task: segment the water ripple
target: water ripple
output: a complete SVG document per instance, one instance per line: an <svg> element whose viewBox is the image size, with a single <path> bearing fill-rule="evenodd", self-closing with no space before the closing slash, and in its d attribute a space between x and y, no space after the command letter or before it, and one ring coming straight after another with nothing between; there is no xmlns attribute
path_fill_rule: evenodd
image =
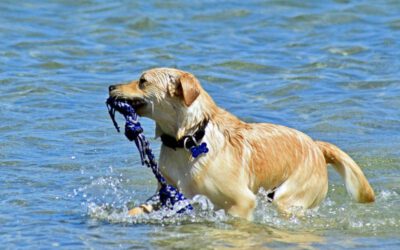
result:
<svg viewBox="0 0 400 250"><path fill-rule="evenodd" d="M400 71L400 33L400 7L397 1L343 1L321 2L277 0L269 1L224 2L211 0L203 1L108 1L100 0L56 1L24 1L17 4L13 0L0 1L0 136L0 243L5 249L42 248L198 248L210 249L221 248L252 249L275 248L395 248L399 243L399 183ZM214 209L204 197L194 201L198 211L194 216L164 219L162 213L136 218L127 217L128 208L143 201L153 193L156 185L148 169L142 168L133 145L114 131L104 104L108 85L135 79L145 69L158 66L177 67L193 72L218 104L246 121L278 123L299 129L315 138L333 142L349 152L362 167L377 193L377 203L368 205L357 204L348 199L341 179L330 169L329 196L318 209L310 211L304 218L283 219L260 193L255 223L240 221ZM148 139L153 137L154 122L142 119ZM151 139L152 147L159 154L160 141Z"/></svg>

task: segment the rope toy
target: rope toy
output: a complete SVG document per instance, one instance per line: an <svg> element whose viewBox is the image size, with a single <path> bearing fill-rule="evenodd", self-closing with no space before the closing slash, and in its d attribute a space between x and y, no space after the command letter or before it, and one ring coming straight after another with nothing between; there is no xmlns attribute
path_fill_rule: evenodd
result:
<svg viewBox="0 0 400 250"><path fill-rule="evenodd" d="M157 163L150 147L149 141L146 138L143 133L143 128L138 120L138 116L132 106L126 100L118 100L111 97L107 99L106 103L110 116L117 131L120 132L120 129L115 119L115 111L117 111L123 115L126 121L125 126L125 135L130 141L134 141L139 152L142 165L145 165L151 169L161 187L158 194L158 198L162 207L173 210L175 205L182 204L184 207L177 211L177 213L182 213L193 210L192 206L189 202L187 198L174 187L166 183L166 179L162 176Z"/></svg>

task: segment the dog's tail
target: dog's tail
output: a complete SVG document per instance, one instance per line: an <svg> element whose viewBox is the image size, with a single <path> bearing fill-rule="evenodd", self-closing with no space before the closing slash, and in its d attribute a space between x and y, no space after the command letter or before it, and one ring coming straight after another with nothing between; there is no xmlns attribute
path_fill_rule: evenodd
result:
<svg viewBox="0 0 400 250"><path fill-rule="evenodd" d="M357 201L363 203L374 202L375 198L374 192L367 180L365 176L360 168L354 161L351 157L334 145L329 143L320 141L315 141L323 153L325 158L326 162L332 164L337 172L342 176L345 181L345 185L348 193Z"/></svg>

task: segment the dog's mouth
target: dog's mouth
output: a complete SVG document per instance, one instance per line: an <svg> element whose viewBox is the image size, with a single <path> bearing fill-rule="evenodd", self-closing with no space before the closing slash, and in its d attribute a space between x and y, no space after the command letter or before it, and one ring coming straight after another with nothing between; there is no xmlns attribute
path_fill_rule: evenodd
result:
<svg viewBox="0 0 400 250"><path fill-rule="evenodd" d="M147 102L145 99L141 98L132 98L130 99L125 99L131 106L137 110L146 105L147 103Z"/></svg>
<svg viewBox="0 0 400 250"><path fill-rule="evenodd" d="M110 98L114 99L114 100L123 102L127 103L132 106L135 110L137 110L145 106L146 106L147 102L146 99L138 97L130 97L112 96L111 94Z"/></svg>

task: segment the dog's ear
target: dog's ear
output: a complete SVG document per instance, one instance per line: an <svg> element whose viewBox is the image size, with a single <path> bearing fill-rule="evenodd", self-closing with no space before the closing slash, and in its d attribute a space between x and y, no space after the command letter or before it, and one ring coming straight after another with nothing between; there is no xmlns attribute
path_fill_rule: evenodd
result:
<svg viewBox="0 0 400 250"><path fill-rule="evenodd" d="M184 73L178 80L178 84L181 86L178 86L180 91L178 91L181 95L186 106L189 107L196 99L199 96L200 92L200 85L199 81L191 74L189 73Z"/></svg>

